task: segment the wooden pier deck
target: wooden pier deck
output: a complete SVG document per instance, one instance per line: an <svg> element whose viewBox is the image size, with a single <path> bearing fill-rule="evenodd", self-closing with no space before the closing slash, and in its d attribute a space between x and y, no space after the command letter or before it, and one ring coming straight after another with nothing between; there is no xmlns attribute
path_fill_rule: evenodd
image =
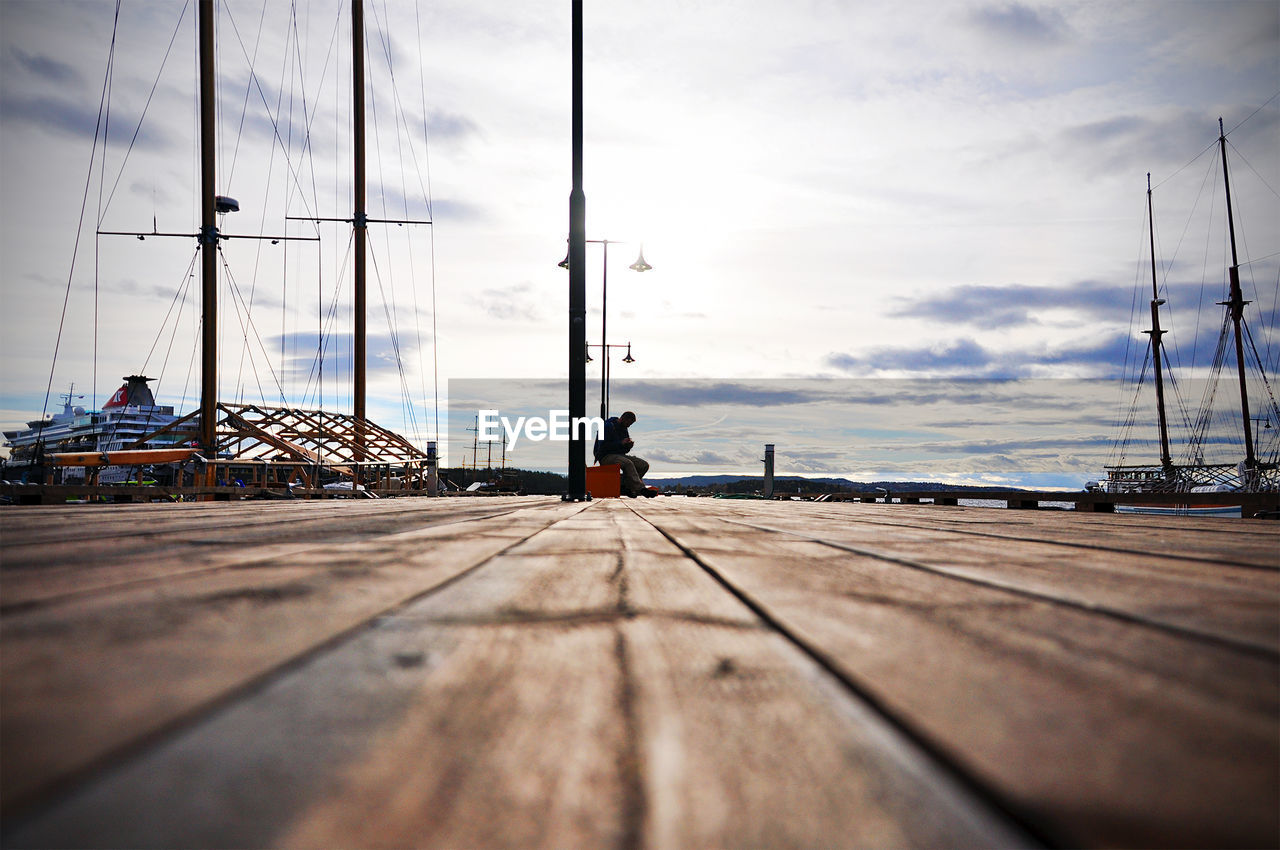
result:
<svg viewBox="0 0 1280 850"><path fill-rule="evenodd" d="M1280 845L1280 530L1274 523L929 506L665 499L574 503L522 498L0 508L0 836L5 847L792 847L1271 846Z"/></svg>

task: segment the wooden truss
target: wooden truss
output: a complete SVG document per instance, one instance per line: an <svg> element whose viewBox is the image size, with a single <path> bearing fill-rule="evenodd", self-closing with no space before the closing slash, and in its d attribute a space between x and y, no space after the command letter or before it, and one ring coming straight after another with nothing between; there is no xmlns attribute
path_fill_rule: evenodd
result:
<svg viewBox="0 0 1280 850"><path fill-rule="evenodd" d="M265 486L295 482L311 489L336 480L377 489L426 489L428 466L434 467L435 460L400 435L366 419L362 421L349 414L291 408L275 408L249 404L218 403L214 457L205 460L225 470L229 479L233 472L250 475ZM162 436L169 442L200 442L200 415L197 410L138 440L137 446Z"/></svg>

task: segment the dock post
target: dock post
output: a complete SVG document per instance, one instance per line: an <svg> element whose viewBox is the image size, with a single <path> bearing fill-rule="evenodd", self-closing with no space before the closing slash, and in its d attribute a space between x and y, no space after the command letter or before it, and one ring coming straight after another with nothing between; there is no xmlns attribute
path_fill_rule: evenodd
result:
<svg viewBox="0 0 1280 850"><path fill-rule="evenodd" d="M774 466L775 444L765 444L764 469L763 496L767 499L773 498L774 484Z"/></svg>

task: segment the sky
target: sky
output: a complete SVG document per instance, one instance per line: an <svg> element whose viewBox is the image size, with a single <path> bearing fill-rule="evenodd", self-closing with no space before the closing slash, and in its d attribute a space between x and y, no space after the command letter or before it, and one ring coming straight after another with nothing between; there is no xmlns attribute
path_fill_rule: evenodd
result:
<svg viewBox="0 0 1280 850"><path fill-rule="evenodd" d="M613 362L613 410L659 403L648 388L705 380L738 390L714 416L703 404L663 407L660 429L635 431L659 475L757 471L764 442L778 444L778 473L839 474L1017 484L1041 467L1048 421L1063 453L1114 440L1114 421L1048 403L1040 382L1120 378L1140 355L1150 283L1145 176L1151 172L1166 339L1190 375L1211 356L1225 271L1217 118L1227 127L1244 277L1263 357L1275 356L1280 206L1280 2L790 2L654 0L645 3L585 2L585 182L588 238L623 241L609 249L608 342L631 343L635 363ZM370 216L433 223L371 226L369 416L420 441L447 434L449 382L565 380L568 274L555 264L565 255L570 181L569 3L369 2ZM56 405L72 382L85 407L99 407L128 373L152 375L159 400L189 411L199 402L193 239L94 235L96 230L193 233L197 225L194 7L171 1L122 2L111 48L116 5L106 0L0 0L0 306L0 424L10 429ZM224 241L222 255L220 397L350 410L350 227L285 218L351 215L348 5L227 0L219 4L219 191L240 200L223 233L320 237L318 242ZM985 458L955 470L885 448L882 458L842 453L859 435L838 429L856 410L759 403L760 384L892 381L898 387L981 379L1034 381L1037 389L1007 401L1000 435L886 427L907 442L947 442L954 456ZM600 343L601 246L588 245L588 343ZM1056 486L1096 476L1097 453L1054 467ZM701 446L688 437L721 415L739 426ZM588 410L598 404L599 354L588 368ZM1097 404L1112 412L1123 393L1106 383ZM652 272L627 270L641 244ZM923 414L950 423L964 411Z"/></svg>

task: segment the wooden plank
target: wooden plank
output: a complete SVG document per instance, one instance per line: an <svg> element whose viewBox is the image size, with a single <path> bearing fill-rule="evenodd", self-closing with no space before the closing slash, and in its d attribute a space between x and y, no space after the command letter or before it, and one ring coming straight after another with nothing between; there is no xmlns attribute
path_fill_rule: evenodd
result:
<svg viewBox="0 0 1280 850"><path fill-rule="evenodd" d="M199 449L139 449L107 452L61 453L54 453L50 455L55 466L80 466L131 465L155 463L184 462L199 454Z"/></svg>
<svg viewBox="0 0 1280 850"><path fill-rule="evenodd" d="M1067 511L1017 512L981 507L917 508L911 505L874 507L853 502L833 503L784 503L781 510L747 502L738 504L734 508L768 516L797 515L839 523L851 521L905 530L926 529L948 530L1003 539L1056 542L1081 548L1105 548L1142 554L1156 554L1280 570L1280 526L1226 517L1170 517L1150 515L1100 515Z"/></svg>
<svg viewBox="0 0 1280 850"><path fill-rule="evenodd" d="M482 500L421 499L363 502L250 503L201 506L197 503L179 505L105 506L88 511L74 507L33 509L42 515L6 521L0 551L0 575L3 579L0 614L73 596L91 595L118 587L182 575L300 557L310 548L423 527L503 515L552 499L522 499Z"/></svg>
<svg viewBox="0 0 1280 850"><path fill-rule="evenodd" d="M335 542L266 564L254 562L253 549L242 550L243 568L187 575L11 613L0 620L0 676L4 683L3 723L0 727L0 800L7 814L25 807L66 782L229 696L385 611L452 578L581 507L553 501L508 515L457 525L434 526L354 541L341 534Z"/></svg>
<svg viewBox="0 0 1280 850"><path fill-rule="evenodd" d="M1280 837L1280 747L1275 724L1280 712L1280 670L1276 661L1080 609L1015 595L803 540L720 521L714 508L675 507L661 502L632 505L760 607L776 624L824 658L889 712L994 790L1013 808L1044 827L1054 842L1075 846L1273 846ZM1072 573L1070 561L1057 568Z"/></svg>
<svg viewBox="0 0 1280 850"><path fill-rule="evenodd" d="M8 836L10 844L441 847L1016 846L1025 838L793 646L781 638L622 503L597 501L486 561L484 565L281 674L201 722L116 766L26 821Z"/></svg>
<svg viewBox="0 0 1280 850"><path fill-rule="evenodd" d="M1083 549L1058 543L967 536L944 530L846 522L835 525L799 512L777 517L749 510L735 510L735 521L829 543L846 549L1082 606L1106 610L1176 630L1184 630L1275 656L1280 622L1280 570L1236 568L1203 560L1120 552L1111 547ZM1273 539L1280 550L1280 528ZM1038 523L1023 534L1034 535Z"/></svg>

